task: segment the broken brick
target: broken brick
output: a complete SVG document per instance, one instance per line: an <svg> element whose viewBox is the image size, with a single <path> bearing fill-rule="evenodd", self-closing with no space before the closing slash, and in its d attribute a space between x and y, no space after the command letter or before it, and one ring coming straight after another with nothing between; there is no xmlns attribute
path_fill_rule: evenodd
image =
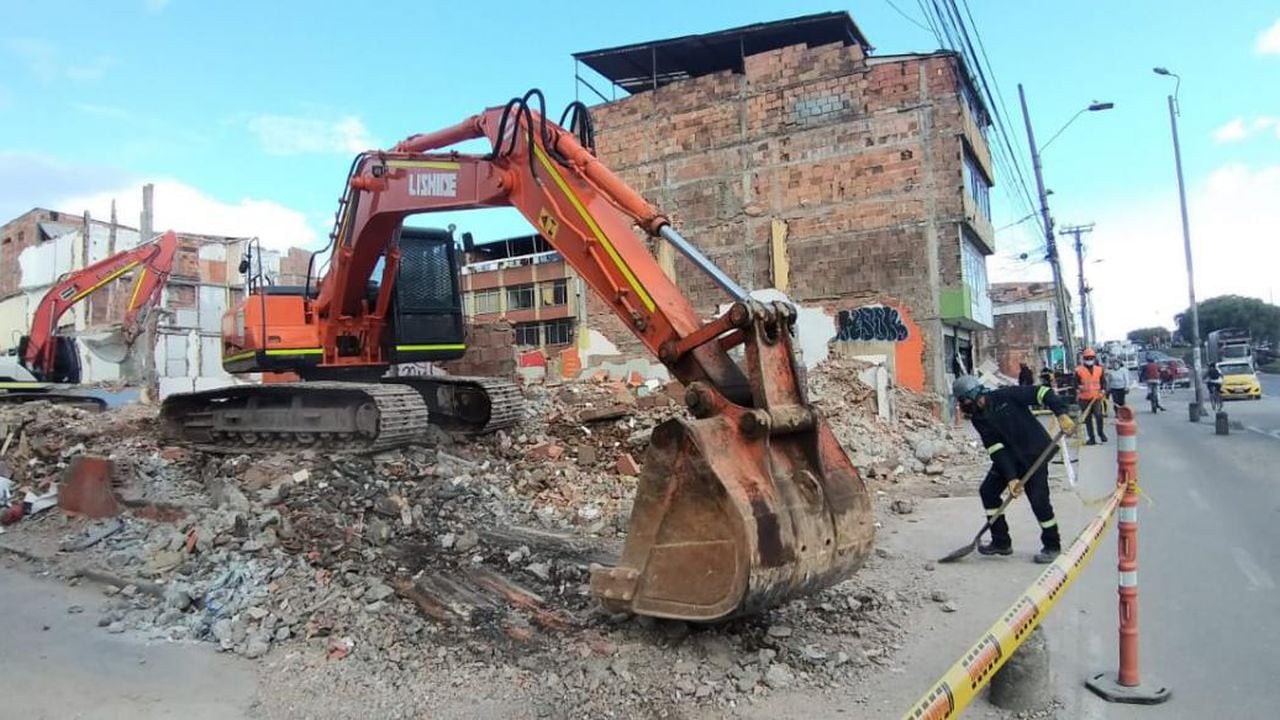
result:
<svg viewBox="0 0 1280 720"><path fill-rule="evenodd" d="M632 411L627 405L615 404L607 407L587 410L582 411L579 415L579 421L586 423L617 419L631 415Z"/></svg>
<svg viewBox="0 0 1280 720"><path fill-rule="evenodd" d="M621 474L631 476L638 476L640 473L640 468L636 460L632 457L630 453L624 453L618 457L616 465L617 471Z"/></svg>
<svg viewBox="0 0 1280 720"><path fill-rule="evenodd" d="M543 441L536 444L529 449L528 456L532 458L548 459L555 460L562 456L564 452L564 448L556 443Z"/></svg>

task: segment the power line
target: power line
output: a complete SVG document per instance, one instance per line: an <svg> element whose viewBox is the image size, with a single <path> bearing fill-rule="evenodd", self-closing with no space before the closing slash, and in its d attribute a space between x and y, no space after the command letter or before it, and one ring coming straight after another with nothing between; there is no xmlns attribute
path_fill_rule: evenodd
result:
<svg viewBox="0 0 1280 720"><path fill-rule="evenodd" d="M939 31L928 12L924 3L924 0L917 0L917 4L930 28L936 40L940 46L946 46Z"/></svg>
<svg viewBox="0 0 1280 720"><path fill-rule="evenodd" d="M888 5L901 16L909 22L927 32L932 32L932 30L928 27L909 15L901 9L891 0L884 0Z"/></svg>
<svg viewBox="0 0 1280 720"><path fill-rule="evenodd" d="M930 0L949 41L949 48L958 53L977 74L978 89L984 96L1001 141L1005 144L1008 154L1007 158L1015 172L1008 177L1011 183L1016 182L1030 208L1035 208L1018 154L1013 152L1006 119L1007 110L1002 114L1003 98L997 103L997 94L992 92L991 87L995 82L988 83L986 78L989 73L994 79L989 60L985 56L980 60L968 35L968 31L954 0ZM944 5L948 12L943 12Z"/></svg>
<svg viewBox="0 0 1280 720"><path fill-rule="evenodd" d="M973 29L974 37L977 43L981 57L990 70L992 65L987 54L979 29L971 13L967 0L961 0L964 7L965 15ZM991 75L1000 109L1007 117L1009 113L1003 96L1003 92L998 83L998 77L993 71ZM1025 179L1020 175L1023 185L1023 189L1030 202L1030 194Z"/></svg>

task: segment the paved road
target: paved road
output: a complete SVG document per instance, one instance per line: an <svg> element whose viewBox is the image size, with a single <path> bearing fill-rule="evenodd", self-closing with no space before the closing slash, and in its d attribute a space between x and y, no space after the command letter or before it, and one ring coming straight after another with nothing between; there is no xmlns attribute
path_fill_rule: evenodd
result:
<svg viewBox="0 0 1280 720"><path fill-rule="evenodd" d="M252 664L216 654L210 646L147 640L128 634L112 635L95 626L104 597L96 587L68 587L60 581L32 578L24 567L9 568L0 561L0 674L8 688L0 705L0 717L30 720L122 720L172 718L220 720L247 717L257 683ZM84 613L67 614L71 605L82 605Z"/></svg>
<svg viewBox="0 0 1280 720"><path fill-rule="evenodd" d="M1103 704L1081 686L1088 673L1116 669L1116 586L1114 533L1050 619L1051 640L1058 643L1055 659L1059 691L1069 704L1064 718L1141 718L1273 717L1280 702L1280 588L1280 378L1264 378L1264 400L1231 402L1226 408L1231 417L1254 429L1216 437L1211 422L1189 423L1185 410L1190 391L1179 391L1166 402L1172 411L1156 416L1140 411L1140 477L1153 502L1140 507L1140 606L1142 670L1172 688L1173 700L1158 709ZM1114 476L1114 454L1093 454L1085 457L1086 473L1093 483Z"/></svg>

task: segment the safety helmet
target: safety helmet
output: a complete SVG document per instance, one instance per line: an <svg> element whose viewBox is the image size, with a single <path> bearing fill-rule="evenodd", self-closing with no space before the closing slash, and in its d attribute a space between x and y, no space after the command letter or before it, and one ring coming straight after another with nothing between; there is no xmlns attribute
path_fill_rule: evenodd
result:
<svg viewBox="0 0 1280 720"><path fill-rule="evenodd" d="M1086 348L1083 352L1083 358L1090 359L1096 358L1096 354L1094 348Z"/></svg>
<svg viewBox="0 0 1280 720"><path fill-rule="evenodd" d="M963 375L956 378L952 386L953 397L959 400L967 399L972 400L976 398L986 390L985 386L982 383L977 377L970 375Z"/></svg>

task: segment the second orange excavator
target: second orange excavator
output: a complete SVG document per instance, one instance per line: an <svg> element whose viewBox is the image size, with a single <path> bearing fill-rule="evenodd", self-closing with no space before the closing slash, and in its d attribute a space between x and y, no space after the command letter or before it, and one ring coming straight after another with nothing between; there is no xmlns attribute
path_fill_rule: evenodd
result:
<svg viewBox="0 0 1280 720"><path fill-rule="evenodd" d="M456 261L451 233L405 228L406 217L435 211L508 206L518 209L686 389L691 418L669 420L655 429L643 465L624 551L617 566L593 569L591 590L612 610L708 622L761 609L839 582L864 563L874 534L868 491L834 436L807 399L793 350L796 310L786 302L757 302L677 231L668 219L595 158L589 113L582 104L572 104L558 125L545 118L541 93L535 90L441 131L409 137L389 150L364 152L353 162L333 236L329 269L317 284L288 288L259 284L223 320L224 367L234 372L292 370L306 382L251 386L169 397L162 412L170 433L200 447L230 449L318 444L328 449L373 450L407 442L435 415L482 429L512 422L517 389L499 381L463 378L383 378L392 363L457 357L464 351ZM725 291L731 301L729 311L706 323L632 229L636 227L661 242L668 242ZM450 151L451 145L484 138L492 150L483 156Z"/></svg>

